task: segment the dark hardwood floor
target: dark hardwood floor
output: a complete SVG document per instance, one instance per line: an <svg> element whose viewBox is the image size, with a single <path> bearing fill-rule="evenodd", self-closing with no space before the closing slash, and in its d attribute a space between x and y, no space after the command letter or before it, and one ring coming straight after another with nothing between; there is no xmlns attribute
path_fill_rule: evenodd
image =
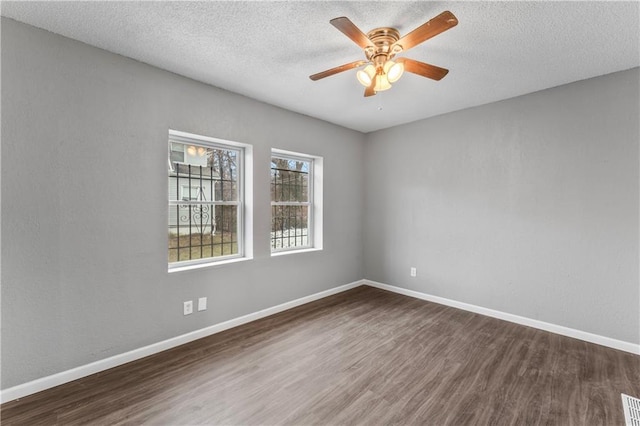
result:
<svg viewBox="0 0 640 426"><path fill-rule="evenodd" d="M254 424L515 425L625 425L619 393L640 397L640 356L368 287L361 287L312 303L3 405L1 409L1 425L148 424L171 425L198 424L250 425Z"/></svg>

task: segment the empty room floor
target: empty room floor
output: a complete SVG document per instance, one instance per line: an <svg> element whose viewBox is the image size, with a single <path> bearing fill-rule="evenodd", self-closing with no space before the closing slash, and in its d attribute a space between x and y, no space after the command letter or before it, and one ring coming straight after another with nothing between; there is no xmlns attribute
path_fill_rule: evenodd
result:
<svg viewBox="0 0 640 426"><path fill-rule="evenodd" d="M321 424L520 425L527 424L624 425L620 393L640 397L640 356L366 286L362 286L115 368L3 405L1 415L2 425L64 424L223 424L230 425L273 424Z"/></svg>

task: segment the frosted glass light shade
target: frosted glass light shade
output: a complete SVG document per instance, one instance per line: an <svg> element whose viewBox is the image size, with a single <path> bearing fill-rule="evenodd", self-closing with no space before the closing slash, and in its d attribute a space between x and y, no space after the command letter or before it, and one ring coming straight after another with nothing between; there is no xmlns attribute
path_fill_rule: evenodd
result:
<svg viewBox="0 0 640 426"><path fill-rule="evenodd" d="M368 87L370 86L373 79L376 73L374 65L368 64L363 70L359 70L356 74L358 80L363 86Z"/></svg>
<svg viewBox="0 0 640 426"><path fill-rule="evenodd" d="M376 81L375 86L374 88L375 92L383 91L387 90L391 88L391 85L388 80L386 75L384 74L380 74L376 76Z"/></svg>
<svg viewBox="0 0 640 426"><path fill-rule="evenodd" d="M390 60L385 63L383 68L389 82L392 83L396 82L402 75L404 71L404 65L401 63L397 63Z"/></svg>

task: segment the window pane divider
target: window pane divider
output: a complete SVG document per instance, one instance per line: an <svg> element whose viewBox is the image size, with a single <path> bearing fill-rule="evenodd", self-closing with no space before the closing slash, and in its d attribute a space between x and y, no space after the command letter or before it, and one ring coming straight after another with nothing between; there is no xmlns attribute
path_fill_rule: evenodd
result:
<svg viewBox="0 0 640 426"><path fill-rule="evenodd" d="M219 205L226 206L224 205L233 206L237 206L241 203L237 201L208 201L186 200L169 200L169 205Z"/></svg>
<svg viewBox="0 0 640 426"><path fill-rule="evenodd" d="M272 201L271 204L273 206L309 206L312 204L309 202L294 202L276 201Z"/></svg>

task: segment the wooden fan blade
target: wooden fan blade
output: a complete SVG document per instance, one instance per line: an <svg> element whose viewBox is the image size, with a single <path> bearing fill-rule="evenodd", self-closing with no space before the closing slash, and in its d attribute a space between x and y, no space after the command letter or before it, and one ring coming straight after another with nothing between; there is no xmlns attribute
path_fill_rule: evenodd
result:
<svg viewBox="0 0 640 426"><path fill-rule="evenodd" d="M368 97L376 95L376 93L374 89L376 82L377 75L373 77L371 83L368 87L365 88L364 97Z"/></svg>
<svg viewBox="0 0 640 426"><path fill-rule="evenodd" d="M309 78L314 81L336 74L342 72L361 66L369 62L365 60L359 60L361 61L356 61L346 64L311 75Z"/></svg>
<svg viewBox="0 0 640 426"><path fill-rule="evenodd" d="M330 21L331 24L348 37L363 49L370 46L373 46L373 44L369 38L352 22L346 17L339 17L331 20Z"/></svg>
<svg viewBox="0 0 640 426"><path fill-rule="evenodd" d="M441 33L457 25L458 21L456 17L449 11L445 11L414 30L403 37L393 44L392 47L399 46L405 51Z"/></svg>
<svg viewBox="0 0 640 426"><path fill-rule="evenodd" d="M435 80L441 80L449 71L443 68L407 58L397 58L396 61L404 64L404 70L416 74Z"/></svg>

